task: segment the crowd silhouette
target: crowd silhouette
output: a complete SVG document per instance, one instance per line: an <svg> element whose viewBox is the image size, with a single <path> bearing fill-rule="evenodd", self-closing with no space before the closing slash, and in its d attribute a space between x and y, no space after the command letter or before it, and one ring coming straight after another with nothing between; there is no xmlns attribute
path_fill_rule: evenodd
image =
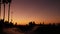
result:
<svg viewBox="0 0 60 34"><path fill-rule="evenodd" d="M50 24L43 24L45 23L41 24L42 23L38 24L35 24L35 22L29 22L29 24L25 25L18 25L16 24L18 23L14 24L11 22L5 21L4 23L4 20L0 20L0 34L6 34L3 32L3 28L18 28L22 31L20 32L25 32L25 34L39 34L43 33L41 34L46 33L52 33L50 34L54 33L58 33L56 32L60 33L60 23L54 24L56 23Z"/></svg>

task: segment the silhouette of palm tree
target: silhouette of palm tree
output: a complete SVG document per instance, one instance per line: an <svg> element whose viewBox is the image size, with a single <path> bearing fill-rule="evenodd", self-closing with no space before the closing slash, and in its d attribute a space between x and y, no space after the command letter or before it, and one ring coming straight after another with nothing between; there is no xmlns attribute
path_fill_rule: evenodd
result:
<svg viewBox="0 0 60 34"><path fill-rule="evenodd" d="M10 9L11 1L13 0L7 0L8 4L9 4L8 15L8 21L9 23L10 13Z"/></svg>
<svg viewBox="0 0 60 34"><path fill-rule="evenodd" d="M7 2L8 1L4 0L2 2L4 6L4 11L3 16L3 20L5 20L5 5Z"/></svg>
<svg viewBox="0 0 60 34"><path fill-rule="evenodd" d="M1 18L1 0L0 1L0 20Z"/></svg>

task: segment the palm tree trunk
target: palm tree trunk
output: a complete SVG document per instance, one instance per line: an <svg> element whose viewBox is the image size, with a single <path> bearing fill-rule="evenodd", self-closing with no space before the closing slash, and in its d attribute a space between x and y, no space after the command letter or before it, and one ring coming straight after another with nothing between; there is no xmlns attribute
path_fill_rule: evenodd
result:
<svg viewBox="0 0 60 34"><path fill-rule="evenodd" d="M5 2L4 5L4 9L3 20L5 20Z"/></svg>
<svg viewBox="0 0 60 34"><path fill-rule="evenodd" d="M0 20L1 18L1 0L0 1Z"/></svg>
<svg viewBox="0 0 60 34"><path fill-rule="evenodd" d="M10 13L10 2L9 4L8 15L8 21L9 23Z"/></svg>

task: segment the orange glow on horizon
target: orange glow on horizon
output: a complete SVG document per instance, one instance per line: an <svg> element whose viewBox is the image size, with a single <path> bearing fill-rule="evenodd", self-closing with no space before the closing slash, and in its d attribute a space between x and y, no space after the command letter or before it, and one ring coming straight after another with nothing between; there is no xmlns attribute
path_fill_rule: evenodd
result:
<svg viewBox="0 0 60 34"><path fill-rule="evenodd" d="M17 21L17 24L27 24L31 21L35 21L37 25L38 24L41 22L41 23L44 22L46 23L44 24L51 23L56 22L54 23L60 22L60 15L59 4L60 2L55 2L57 3L53 2L47 1L49 2L45 1L36 1L38 2L34 1L24 1L18 0L14 0L14 2L13 0L11 4L10 15L10 22L11 20L11 12L13 12L12 16L13 14L12 18L14 25ZM6 12L5 16L5 20L9 19L8 18L8 5L6 3L6 10L5 14ZM3 17L3 10L4 12L3 8L4 8L2 3L2 11L1 9L2 15L2 19Z"/></svg>

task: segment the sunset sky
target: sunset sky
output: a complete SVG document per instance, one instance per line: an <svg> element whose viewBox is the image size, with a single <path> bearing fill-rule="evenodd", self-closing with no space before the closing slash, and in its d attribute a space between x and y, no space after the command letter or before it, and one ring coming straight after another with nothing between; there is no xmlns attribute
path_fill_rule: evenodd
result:
<svg viewBox="0 0 60 34"><path fill-rule="evenodd" d="M37 24L41 22L49 23L52 22L60 22L60 1L56 0L55 1L53 0L12 0L11 7L11 12L13 12L12 17L14 23L17 22L17 24L28 24L28 22L33 21L35 21ZM8 4L6 4L6 19L7 21L7 16L8 12L7 14L8 10ZM2 19L3 17L3 3L2 5ZM11 14L9 15L11 16ZM11 17L9 18L11 19Z"/></svg>

